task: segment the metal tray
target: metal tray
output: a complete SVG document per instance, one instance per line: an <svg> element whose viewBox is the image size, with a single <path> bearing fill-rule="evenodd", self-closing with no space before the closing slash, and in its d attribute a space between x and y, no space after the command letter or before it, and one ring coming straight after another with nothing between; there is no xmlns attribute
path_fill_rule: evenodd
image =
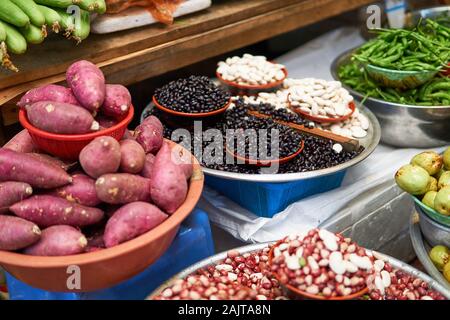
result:
<svg viewBox="0 0 450 320"><path fill-rule="evenodd" d="M448 290L450 290L450 283L446 280L442 274L435 266L429 257L428 253L431 249L431 247L425 240L421 232L418 213L416 211L411 215L409 229L411 241L415 252L417 257L429 275L432 277L444 287Z"/></svg>
<svg viewBox="0 0 450 320"><path fill-rule="evenodd" d="M390 263L394 267L404 271L427 282L431 288L437 291L450 300L450 290L441 285L441 284L424 273L401 261L389 256L374 251L378 259L382 259ZM197 270L208 266L216 264L227 257L227 252L223 252L210 257L199 262L184 270L165 282L150 295L147 299L151 299L159 294L170 285L170 283L177 279L183 279L192 274ZM262 249L269 245L274 244L273 242L264 243L245 246L235 249L241 254L248 253Z"/></svg>
<svg viewBox="0 0 450 320"><path fill-rule="evenodd" d="M375 149L379 143L381 136L381 130L380 125L376 117L369 109L358 103L358 107L361 112L368 117L370 124L368 135L364 138L359 140L361 145L365 148L363 152L351 160L339 165L329 168L314 171L298 173L276 174L246 174L229 172L211 169L202 167L204 174L224 179L242 181L276 183L290 182L310 179L337 173L345 170L359 163L368 157ZM144 110L141 116L141 122L143 119L143 115L154 106L150 103Z"/></svg>

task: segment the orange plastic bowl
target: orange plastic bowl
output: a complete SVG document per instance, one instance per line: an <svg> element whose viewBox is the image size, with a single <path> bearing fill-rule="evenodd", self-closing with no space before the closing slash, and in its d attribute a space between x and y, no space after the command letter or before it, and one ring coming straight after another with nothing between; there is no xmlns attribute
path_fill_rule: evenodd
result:
<svg viewBox="0 0 450 320"><path fill-rule="evenodd" d="M19 112L19 120L23 127L27 129L35 144L42 150L49 154L63 159L74 160L78 159L79 154L84 147L97 137L104 136L110 136L119 141L123 136L127 127L132 120L134 115L134 109L132 105L126 117L114 126L106 129L90 133L84 134L66 135L68 134L57 134L44 131L33 126L29 121L26 114L26 111L22 109Z"/></svg>
<svg viewBox="0 0 450 320"><path fill-rule="evenodd" d="M275 82L272 82L265 85L252 85L248 84L242 85L232 81L225 80L220 73L216 72L216 76L219 80L232 94L239 95L246 95L250 96L252 95L256 95L260 92L269 92L274 91L280 88L288 75L288 71L285 68L281 70L285 73L284 78Z"/></svg>
<svg viewBox="0 0 450 320"><path fill-rule="evenodd" d="M280 277L274 272L273 275L283 287L285 287L288 291L292 293L296 296L304 299L319 300L336 300L340 301L345 300L353 300L358 298L368 293L368 289L367 287L361 290L350 295L345 296L327 297L320 295L316 295L308 293L297 288L291 285L282 283ZM274 253L274 249L281 244L284 240L281 240L274 244L271 248L269 252L269 266L271 267L273 263Z"/></svg>
<svg viewBox="0 0 450 320"><path fill-rule="evenodd" d="M204 177L199 163L194 158L194 168L193 175L190 181L188 194L186 199L179 209L160 225L139 237L111 248L89 253L58 257L51 257L31 256L12 252L0 251L0 265L8 272L21 281L34 287L49 291L62 292L86 292L104 289L120 283L140 273L157 260L168 249L176 235L180 225L183 221L192 211L200 198L203 189ZM81 289L68 290L67 284L70 280L69 266L80 267L80 273Z"/></svg>

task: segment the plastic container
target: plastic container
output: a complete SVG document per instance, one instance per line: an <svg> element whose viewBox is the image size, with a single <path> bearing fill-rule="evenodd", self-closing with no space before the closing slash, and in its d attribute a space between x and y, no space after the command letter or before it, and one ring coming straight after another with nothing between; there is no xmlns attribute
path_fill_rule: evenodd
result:
<svg viewBox="0 0 450 320"><path fill-rule="evenodd" d="M134 109L131 105L127 116L121 121L114 126L106 129L91 133L71 135L50 133L39 129L35 127L28 121L25 110L21 109L19 112L19 120L23 127L27 129L34 142L41 150L45 151L51 155L64 159L74 160L78 159L79 154L84 147L97 137L102 136L110 136L119 141L123 136L127 127L132 120L134 115Z"/></svg>
<svg viewBox="0 0 450 320"><path fill-rule="evenodd" d="M205 180L206 184L218 191L248 210L261 217L271 217L283 210L291 204L297 201L312 195L324 192L340 187L346 172L346 169L332 174L298 181L279 183L256 182L225 179L206 175Z"/></svg>
<svg viewBox="0 0 450 320"><path fill-rule="evenodd" d="M171 246L162 257L140 274L120 284L104 290L91 292L79 293L62 293L46 291L34 288L18 280L9 274L7 274L7 281L10 299L17 300L61 300L112 299L116 300L135 299L143 299L163 282L190 265L214 254L214 249L208 217L206 213L197 209L182 224Z"/></svg>
<svg viewBox="0 0 450 320"><path fill-rule="evenodd" d="M178 231L181 224L194 209L202 193L204 180L203 174L199 164L195 159L193 170L193 174L189 182L189 190L185 202L166 220L161 224L143 235L113 247L98 251L75 255L56 257L31 256L13 252L0 251L0 264L8 272L27 284L49 291L66 292L73 292L67 286L69 266L78 266L82 275L80 292L95 291L113 286L140 273L162 256L170 246ZM175 143L170 142L173 146Z"/></svg>

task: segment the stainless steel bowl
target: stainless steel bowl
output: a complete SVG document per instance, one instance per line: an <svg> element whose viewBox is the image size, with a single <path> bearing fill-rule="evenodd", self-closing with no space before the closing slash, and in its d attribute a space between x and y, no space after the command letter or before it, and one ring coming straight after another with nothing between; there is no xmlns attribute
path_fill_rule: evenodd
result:
<svg viewBox="0 0 450 320"><path fill-rule="evenodd" d="M368 98L365 102L365 106L375 114L379 121L382 129L381 134L381 141L386 144L398 147L428 148L446 145L450 144L450 106L436 106L430 107L407 105L389 102L378 99ZM340 66L344 63L348 62L354 49L352 49L338 56L333 62L331 66L331 73L335 80L339 80L338 71ZM359 101L365 99L363 95L346 86L350 93Z"/></svg>
<svg viewBox="0 0 450 320"><path fill-rule="evenodd" d="M427 216L419 206L415 204L419 217L419 225L424 237L428 243L432 246L443 245L450 248L450 228L436 222Z"/></svg>
<svg viewBox="0 0 450 320"><path fill-rule="evenodd" d="M246 174L215 170L203 167L203 171L206 175L229 180L268 183L281 183L313 179L338 173L348 169L366 159L375 149L379 143L381 134L380 124L374 114L362 104L358 106L359 110L369 119L370 126L366 137L358 140L365 149L359 155L349 161L333 167L314 171L294 173L278 174ZM153 104L149 104L143 111L141 115L141 123L144 119L144 115L153 108Z"/></svg>
<svg viewBox="0 0 450 320"><path fill-rule="evenodd" d="M435 266L429 257L429 252L431 249L430 245L424 240L420 227L418 219L418 215L415 211L411 216L409 230L410 234L410 238L415 252L417 257L429 275L432 277L450 291L450 283L446 280L442 274Z"/></svg>
<svg viewBox="0 0 450 320"><path fill-rule="evenodd" d="M372 251L376 257L390 263L394 268L403 270L404 271L427 282L431 288L439 292L448 299L450 299L450 291L439 283L424 273L401 261L389 256L376 252ZM175 280L179 279L183 279L201 269L210 265L215 265L227 257L227 252L223 252L201 261L184 270L165 282L150 295L147 299L151 299L159 294ZM240 254L249 253L260 250L275 242L269 242L267 243L255 244L241 247L236 249Z"/></svg>

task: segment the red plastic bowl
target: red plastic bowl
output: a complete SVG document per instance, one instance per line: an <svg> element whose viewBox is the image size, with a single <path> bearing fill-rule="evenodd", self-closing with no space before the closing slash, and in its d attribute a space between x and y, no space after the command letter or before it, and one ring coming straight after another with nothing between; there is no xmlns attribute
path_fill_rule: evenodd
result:
<svg viewBox="0 0 450 320"><path fill-rule="evenodd" d="M110 136L119 141L123 136L127 127L132 120L134 115L134 109L131 105L129 111L125 118L112 127L102 130L90 133L84 134L69 135L65 134L57 134L44 131L37 128L32 125L27 118L26 111L22 109L19 112L19 120L23 127L27 129L37 147L51 155L64 159L73 160L78 159L79 154L84 147L97 137L104 136Z"/></svg>

